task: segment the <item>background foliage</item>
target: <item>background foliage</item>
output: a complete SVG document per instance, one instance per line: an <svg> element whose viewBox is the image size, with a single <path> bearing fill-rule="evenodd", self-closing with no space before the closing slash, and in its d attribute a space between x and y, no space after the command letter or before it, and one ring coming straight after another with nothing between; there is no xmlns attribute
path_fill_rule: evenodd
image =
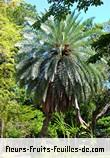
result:
<svg viewBox="0 0 110 158"><path fill-rule="evenodd" d="M21 89L16 82L16 71L15 66L17 61L16 58L18 52L18 48L14 45L23 38L21 32L25 27L26 19L30 18L36 21L37 18L37 22L33 24L35 29L39 26L39 22L44 22L49 16L54 14L56 18L65 18L66 14L70 11L71 6L77 1L77 7L79 10L84 9L86 12L90 5L101 5L102 1L99 0L95 1L86 1L71 0L65 1L47 0L51 5L49 11L42 17L39 16L37 12L35 7L22 1L13 0L6 3L2 0L0 2L0 66L0 137L38 137L41 130L44 118L44 115L40 107L39 107L33 102L31 97L27 95L25 89ZM109 89L105 90L100 90L90 98L86 104L81 104L81 114L84 118L88 125L88 128L84 128L83 126L77 126L77 121L75 117L75 112L72 108L64 114L60 113L54 113L48 128L48 133L49 137L110 137L110 94ZM85 26L83 31L94 29L96 33L90 37L88 41L88 45L92 45L92 48L98 52L87 61L92 63L99 62L104 57L107 72L109 75L110 65L110 61L109 57L110 49L109 50L110 40L109 29L110 23L108 22L101 25L97 24L93 24L93 19L91 18L85 22Z"/></svg>

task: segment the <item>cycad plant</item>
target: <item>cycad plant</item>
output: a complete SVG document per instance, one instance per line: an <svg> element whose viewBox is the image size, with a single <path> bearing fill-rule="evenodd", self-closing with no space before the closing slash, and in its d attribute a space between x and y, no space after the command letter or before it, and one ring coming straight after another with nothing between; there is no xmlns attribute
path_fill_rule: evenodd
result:
<svg viewBox="0 0 110 158"><path fill-rule="evenodd" d="M44 111L46 115L46 120L45 118L41 133L44 136L47 130L48 123L50 119L51 114L56 111L63 111L67 110L71 105L76 111L76 117L79 123L83 125L87 125L81 116L80 111L80 107L79 103L86 100L90 95L96 92L98 88L102 85L103 76L102 71L99 70L99 67L96 63L95 65L87 63L88 58L96 52L88 46L87 42L90 36L93 32L92 29L88 31L84 31L84 25L78 18L79 14L74 13L67 16L65 20L61 20L61 21L50 19L43 24L42 24L40 29L35 31L33 29L30 31L27 29L25 29L25 33L24 35L25 39L23 43L20 44L20 62L17 66L17 72L18 70L17 76L19 81L22 85L26 87L28 93L35 97L34 99L38 105L42 105Z"/></svg>

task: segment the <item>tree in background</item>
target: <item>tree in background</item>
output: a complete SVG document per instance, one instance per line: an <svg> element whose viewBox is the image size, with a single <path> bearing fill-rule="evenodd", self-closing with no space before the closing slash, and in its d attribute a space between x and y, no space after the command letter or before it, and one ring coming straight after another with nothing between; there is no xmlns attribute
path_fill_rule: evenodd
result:
<svg viewBox="0 0 110 158"><path fill-rule="evenodd" d="M41 23L46 21L50 16L54 16L55 19L60 19L58 20L64 19L66 18L66 14L67 16L70 12L71 14L71 8L72 6L76 6L76 8L78 11L83 10L86 12L90 6L97 6L95 7L102 5L103 3L103 1L101 0L47 0L50 5L49 10L44 14L40 17L39 15L39 17L36 22L35 21L34 27L38 27L42 24Z"/></svg>
<svg viewBox="0 0 110 158"><path fill-rule="evenodd" d="M4 3L2 0L0 8L0 37L1 35L0 42L0 137L33 137L37 136L41 128L42 124L43 114L33 106L31 100L27 97L24 89L19 89L16 83L16 73L15 69L17 50L15 47L15 45L18 41L22 39L21 32L21 31L24 26L25 16L30 17L30 14L31 10L27 10L27 8L28 4L21 3L17 3L13 6L13 1L9 1L8 3ZM16 17L18 16L13 13L17 12L18 15L24 14L23 13L22 14L23 10L27 14L22 16L22 18ZM36 17L32 14L31 16L32 17ZM33 6L32 8L32 12L33 14ZM37 14L35 11L34 15ZM19 8L24 8L22 9L17 9ZM31 8L31 5L29 5L30 7Z"/></svg>
<svg viewBox="0 0 110 158"><path fill-rule="evenodd" d="M50 7L49 10L50 14L58 18L65 18L66 15L71 12L71 7L75 5L76 5L76 6L78 10L78 11L83 10L86 12L90 6L98 6L103 4L103 1L101 0L94 0L96 1L92 0L91 1L89 0L84 1L86 0L48 0L48 3L50 3Z"/></svg>
<svg viewBox="0 0 110 158"><path fill-rule="evenodd" d="M1 20L0 27L1 28L0 33L1 37L0 42L0 77L0 107L1 105L0 109L1 127L1 136L3 136L3 128L5 125L3 124L5 124L3 119L6 119L6 117L4 113L6 113L9 111L5 109L8 108L8 103L13 100L14 96L13 89L16 83L15 82L14 76L15 74L14 64L15 64L14 60L15 50L14 52L14 47L15 43L21 39L20 34L20 28L15 24L10 22L8 18L3 15L0 15L0 22Z"/></svg>
<svg viewBox="0 0 110 158"><path fill-rule="evenodd" d="M26 1L20 0L12 0L6 3L1 2L2 10L1 10L3 15L3 13L6 14L10 21L16 23L18 25L23 25L27 17L28 18L36 19L38 15L37 13L36 6L34 6L25 2Z"/></svg>

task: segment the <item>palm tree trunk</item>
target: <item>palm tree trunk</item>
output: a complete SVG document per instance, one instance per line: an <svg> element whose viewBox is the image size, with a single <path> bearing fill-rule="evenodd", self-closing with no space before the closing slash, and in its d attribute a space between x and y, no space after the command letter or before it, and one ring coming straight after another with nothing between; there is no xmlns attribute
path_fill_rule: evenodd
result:
<svg viewBox="0 0 110 158"><path fill-rule="evenodd" d="M47 137L48 137L48 126L50 121L52 117L52 114L50 113L48 114L46 114L46 116L43 122L43 125L41 131L39 135L40 138L43 138L44 136L44 138Z"/></svg>
<svg viewBox="0 0 110 158"><path fill-rule="evenodd" d="M96 123L96 115L94 113L92 116L92 120L91 127L93 135L95 135Z"/></svg>

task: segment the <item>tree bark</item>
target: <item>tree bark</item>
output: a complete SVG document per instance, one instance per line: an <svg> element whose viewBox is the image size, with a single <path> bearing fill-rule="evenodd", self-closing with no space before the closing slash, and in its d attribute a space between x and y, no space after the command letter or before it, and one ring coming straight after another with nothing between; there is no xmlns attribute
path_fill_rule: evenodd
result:
<svg viewBox="0 0 110 158"><path fill-rule="evenodd" d="M106 113L110 107L110 104L106 104L106 105L102 110L96 117L96 121L97 120L106 114Z"/></svg>
<svg viewBox="0 0 110 158"><path fill-rule="evenodd" d="M46 114L46 116L43 122L43 125L41 131L39 135L39 138L43 138L48 137L48 127L50 120L51 122L52 114L48 113L50 114Z"/></svg>
<svg viewBox="0 0 110 158"><path fill-rule="evenodd" d="M76 112L77 120L78 124L83 126L84 128L88 128L88 126L86 122L82 119L79 106L78 103L77 97L75 97L75 104L74 102Z"/></svg>
<svg viewBox="0 0 110 158"><path fill-rule="evenodd" d="M92 118L91 128L93 135L95 134L96 124L96 119L97 115L95 111L94 113L93 111Z"/></svg>
<svg viewBox="0 0 110 158"><path fill-rule="evenodd" d="M93 134L95 134L96 123L98 119L99 119L104 116L110 107L110 104L106 104L101 111L100 113L99 110L101 109L97 108L99 109L95 109L97 110L93 112L92 119L92 126L91 124Z"/></svg>

